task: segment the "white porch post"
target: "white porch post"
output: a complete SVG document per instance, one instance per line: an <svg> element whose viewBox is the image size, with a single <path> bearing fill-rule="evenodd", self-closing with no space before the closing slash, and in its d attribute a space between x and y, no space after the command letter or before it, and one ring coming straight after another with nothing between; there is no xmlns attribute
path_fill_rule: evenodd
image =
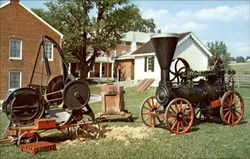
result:
<svg viewBox="0 0 250 159"><path fill-rule="evenodd" d="M71 74L71 63L69 63L68 72L68 74Z"/></svg>
<svg viewBox="0 0 250 159"><path fill-rule="evenodd" d="M102 78L102 62L100 62L100 66L99 70L100 74L99 72L99 77Z"/></svg>
<svg viewBox="0 0 250 159"><path fill-rule="evenodd" d="M111 63L111 78L113 78L113 73L114 69L113 71L114 67L114 63Z"/></svg>
<svg viewBox="0 0 250 159"><path fill-rule="evenodd" d="M88 78L90 78L90 70L88 73Z"/></svg>

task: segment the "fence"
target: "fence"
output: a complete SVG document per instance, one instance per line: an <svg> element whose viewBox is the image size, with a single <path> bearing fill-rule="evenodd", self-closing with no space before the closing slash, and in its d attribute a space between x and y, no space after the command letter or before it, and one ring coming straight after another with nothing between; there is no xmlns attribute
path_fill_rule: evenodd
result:
<svg viewBox="0 0 250 159"><path fill-rule="evenodd" d="M250 88L250 75L236 75L235 80L235 86L239 87L238 88L247 86L248 87Z"/></svg>

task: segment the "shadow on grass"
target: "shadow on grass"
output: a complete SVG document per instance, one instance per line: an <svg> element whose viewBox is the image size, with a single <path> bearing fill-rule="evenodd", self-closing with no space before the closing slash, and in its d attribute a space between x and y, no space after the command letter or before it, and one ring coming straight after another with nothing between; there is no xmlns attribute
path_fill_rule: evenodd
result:
<svg viewBox="0 0 250 159"><path fill-rule="evenodd" d="M129 118L130 117L124 118L112 118L114 119L110 118L106 117L107 118L103 117L104 118L100 117L102 118L98 118L96 119L102 123L103 122L135 122L138 118L139 117L135 117Z"/></svg>

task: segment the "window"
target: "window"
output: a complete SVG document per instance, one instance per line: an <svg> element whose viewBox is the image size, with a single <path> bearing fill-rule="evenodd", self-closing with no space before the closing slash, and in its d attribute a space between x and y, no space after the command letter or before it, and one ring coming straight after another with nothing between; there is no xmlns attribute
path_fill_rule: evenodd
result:
<svg viewBox="0 0 250 159"><path fill-rule="evenodd" d="M19 71L11 71L13 72L9 72L9 89L11 90L12 89L21 87L21 72Z"/></svg>
<svg viewBox="0 0 250 159"><path fill-rule="evenodd" d="M154 72L154 56L150 56L152 57L145 57L145 62L144 71L146 72L150 72L148 71Z"/></svg>
<svg viewBox="0 0 250 159"><path fill-rule="evenodd" d="M9 59L22 59L22 41L20 40L10 40L10 50Z"/></svg>
<svg viewBox="0 0 250 159"><path fill-rule="evenodd" d="M45 55L47 56L48 60L49 61L53 61L53 44L51 43L46 42L45 45Z"/></svg>

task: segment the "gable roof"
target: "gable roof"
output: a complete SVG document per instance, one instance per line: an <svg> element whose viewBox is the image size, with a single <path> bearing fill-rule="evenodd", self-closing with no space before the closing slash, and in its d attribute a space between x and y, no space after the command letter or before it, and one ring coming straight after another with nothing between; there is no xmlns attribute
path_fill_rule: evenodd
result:
<svg viewBox="0 0 250 159"><path fill-rule="evenodd" d="M208 56L212 56L212 54L210 52L201 42L192 32L185 32L187 33L183 33L179 34L179 39L177 44L177 48L180 45L190 37L191 38L197 43ZM152 45L150 41L149 41L143 45L143 46L139 48L135 51L132 54L132 55L137 56L143 56L145 54L151 54L153 53L154 55L154 50Z"/></svg>
<svg viewBox="0 0 250 159"><path fill-rule="evenodd" d="M63 34L59 31L53 27L48 23L36 14L31 10L25 6L21 3L19 2L15 2L17 3L30 13L43 23L59 35L60 35L61 39L63 38ZM1 9L9 5L10 4L12 3L9 1L5 3L0 6L0 10Z"/></svg>

